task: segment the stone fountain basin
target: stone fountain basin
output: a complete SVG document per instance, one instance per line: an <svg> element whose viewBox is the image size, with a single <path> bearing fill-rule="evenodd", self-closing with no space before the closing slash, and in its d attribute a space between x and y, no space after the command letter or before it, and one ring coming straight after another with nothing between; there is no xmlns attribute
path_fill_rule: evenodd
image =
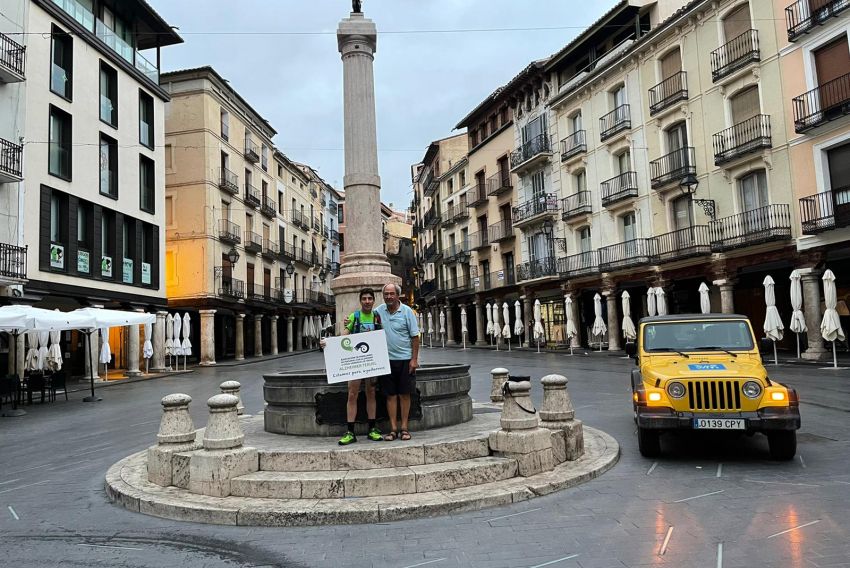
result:
<svg viewBox="0 0 850 568"><path fill-rule="evenodd" d="M315 436L339 436L346 431L346 419L347 383L328 384L325 371L313 369L264 374L264 399L267 404L264 414L264 427L267 432L292 435ZM418 431L455 425L470 421L473 417L472 400L469 395L471 380L469 373L469 365L453 364L434 364L421 366L416 372L416 392L412 397L410 420L410 430ZM378 387L377 402L377 416L380 428L387 430L388 426L385 398ZM357 433L366 432L365 393L361 391L358 407Z"/></svg>

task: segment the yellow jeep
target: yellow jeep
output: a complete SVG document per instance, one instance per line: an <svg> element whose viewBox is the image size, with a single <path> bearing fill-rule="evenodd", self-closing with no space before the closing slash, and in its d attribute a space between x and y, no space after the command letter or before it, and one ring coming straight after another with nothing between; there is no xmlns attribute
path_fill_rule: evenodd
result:
<svg viewBox="0 0 850 568"><path fill-rule="evenodd" d="M638 430L639 450L644 457L657 457L660 453L660 434L677 430L736 431L751 435L759 431L767 436L771 458L783 460L792 459L796 452L796 431L801 425L797 392L770 379L762 361L749 320L745 316L728 314L649 316L640 320L637 341L626 345L626 354L636 359L637 368L632 371L632 384L634 415Z"/></svg>

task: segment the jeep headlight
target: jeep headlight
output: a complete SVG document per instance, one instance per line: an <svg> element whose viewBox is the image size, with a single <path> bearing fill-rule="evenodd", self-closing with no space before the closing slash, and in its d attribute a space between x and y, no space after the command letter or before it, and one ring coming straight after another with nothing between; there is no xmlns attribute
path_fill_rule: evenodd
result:
<svg viewBox="0 0 850 568"><path fill-rule="evenodd" d="M679 399L685 396L686 392L685 386L682 383L673 381L667 385L667 392L672 398Z"/></svg>
<svg viewBox="0 0 850 568"><path fill-rule="evenodd" d="M747 397L751 399L756 399L761 395L762 391L762 387L758 382L754 381L748 381L743 384L742 389L743 394Z"/></svg>

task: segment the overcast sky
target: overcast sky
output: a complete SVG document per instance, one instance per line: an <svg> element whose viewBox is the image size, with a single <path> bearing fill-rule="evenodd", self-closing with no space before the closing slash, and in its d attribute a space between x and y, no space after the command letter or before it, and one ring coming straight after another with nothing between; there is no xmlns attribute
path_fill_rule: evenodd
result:
<svg viewBox="0 0 850 568"><path fill-rule="evenodd" d="M430 141L451 135L455 125L498 86L504 84L530 62L556 52L613 5L616 0L363 0L363 12L378 25L378 42L375 69L379 162L383 201L401 210L411 202L410 165L420 161ZM177 26L186 43L163 49L163 70L169 70L211 65L279 132L274 143L292 159L310 164L331 184L341 189L344 169L342 146L342 68L334 34L339 20L350 13L350 0L148 0L170 25Z"/></svg>

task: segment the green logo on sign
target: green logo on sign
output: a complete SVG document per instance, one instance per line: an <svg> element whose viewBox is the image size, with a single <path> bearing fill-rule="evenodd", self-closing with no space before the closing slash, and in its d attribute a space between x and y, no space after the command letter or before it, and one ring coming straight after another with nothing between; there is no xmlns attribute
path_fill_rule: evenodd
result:
<svg viewBox="0 0 850 568"><path fill-rule="evenodd" d="M341 346L343 350L349 351L353 351L353 349L351 341L349 338L343 338L341 342Z"/></svg>

